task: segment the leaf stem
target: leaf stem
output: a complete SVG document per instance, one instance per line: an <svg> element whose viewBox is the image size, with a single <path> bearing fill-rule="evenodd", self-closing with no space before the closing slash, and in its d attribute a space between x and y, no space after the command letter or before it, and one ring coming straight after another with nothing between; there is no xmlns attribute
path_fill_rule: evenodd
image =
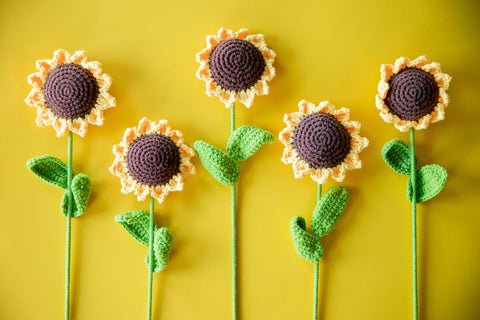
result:
<svg viewBox="0 0 480 320"><path fill-rule="evenodd" d="M151 320L152 312L152 295L153 273L153 242L154 220L154 199L152 195L150 198L150 214L149 237L149 250L148 257L149 255L148 276L148 285L147 316L147 320Z"/></svg>
<svg viewBox="0 0 480 320"><path fill-rule="evenodd" d="M68 320L70 315L70 272L71 250L71 219L73 204L71 185L72 179L72 162L73 136L71 131L69 131L68 136L68 151L67 149L68 157L67 182L67 201L66 228L66 247L65 270L65 320Z"/></svg>
<svg viewBox="0 0 480 320"><path fill-rule="evenodd" d="M416 173L415 148L415 134L413 126L410 130L411 153L410 158L411 173L412 189L412 250L413 260L412 264L413 274L413 307L414 319L418 320L418 300L417 277L417 236L416 213L417 192L416 183Z"/></svg>
<svg viewBox="0 0 480 320"><path fill-rule="evenodd" d="M313 315L313 319L316 320L318 317L318 293L319 273L319 261L317 261L316 263L315 261L314 280L314 302ZM321 198L322 188L322 184L318 184L317 189L317 205Z"/></svg>
<svg viewBox="0 0 480 320"><path fill-rule="evenodd" d="M232 206L231 210L232 228L232 305L232 316L233 320L237 320L237 253L236 216L236 185L233 185L231 191L231 198ZM231 108L231 136L235 130L235 104L233 104Z"/></svg>

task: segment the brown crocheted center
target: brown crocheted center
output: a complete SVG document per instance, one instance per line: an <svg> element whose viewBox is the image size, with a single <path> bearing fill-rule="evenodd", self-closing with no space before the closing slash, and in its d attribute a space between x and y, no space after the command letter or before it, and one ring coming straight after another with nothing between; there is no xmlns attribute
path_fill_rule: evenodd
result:
<svg viewBox="0 0 480 320"><path fill-rule="evenodd" d="M43 92L47 106L57 117L65 119L73 119L85 117L95 106L99 93L99 88L96 80L91 72L76 64L63 64L56 67L48 73L43 88Z"/></svg>
<svg viewBox="0 0 480 320"><path fill-rule="evenodd" d="M304 116L297 125L294 131L293 140L293 145L299 156L303 160L315 169L326 168L332 168L342 163L350 151L351 141L351 137L346 129L334 116L323 113L315 113Z"/></svg>
<svg viewBox="0 0 480 320"><path fill-rule="evenodd" d="M403 120L415 121L420 119L433 111L438 101L439 89L433 75L423 70L416 68L406 68L390 78L389 83L390 87L385 100L387 106L391 112Z"/></svg>
<svg viewBox="0 0 480 320"><path fill-rule="evenodd" d="M239 92L251 88L260 80L266 65L261 51L254 45L250 42L246 40L236 38L232 38L220 42L214 49L210 56L209 60L210 70L215 83L224 89Z"/></svg>
<svg viewBox="0 0 480 320"><path fill-rule="evenodd" d="M171 138L160 134L148 134L140 137L134 140L130 145L127 152L126 162L129 173L134 179L142 184L150 186L158 186L167 184L171 178L180 172L180 163L181 161L179 148Z"/></svg>

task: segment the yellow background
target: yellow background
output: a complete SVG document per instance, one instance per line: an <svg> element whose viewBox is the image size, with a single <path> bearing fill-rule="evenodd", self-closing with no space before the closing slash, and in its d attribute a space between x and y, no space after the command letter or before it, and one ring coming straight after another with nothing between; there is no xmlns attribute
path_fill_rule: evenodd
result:
<svg viewBox="0 0 480 320"><path fill-rule="evenodd" d="M113 160L112 145L120 141L125 128L135 126L144 115L153 120L168 119L173 127L182 131L189 145L199 138L223 147L229 135L229 112L218 99L205 96L205 83L197 79L195 54L205 47L205 37L222 26L236 30L247 26L252 33L264 33L269 46L278 54L275 63L277 73L268 96L257 97L251 110L237 106L237 125L250 124L278 133L284 127L283 114L297 110L297 102L303 98L316 103L328 99L336 105L350 108L352 119L362 122L362 135L370 138L370 146L361 153L364 169L350 171L342 184L352 192L348 206L334 231L322 241L326 252L320 268L320 319L411 319L411 228L410 205L405 198L406 177L394 173L383 162L380 154L383 144L393 138L409 139L380 118L374 102L381 63L393 63L398 56L416 57L423 54L442 64L442 69L453 77L446 119L416 134L419 165L438 163L450 172L446 187L436 199L418 205L420 313L422 319L480 319L480 282L479 143L480 36L479 3L475 1L279 1L61 1L0 1L1 178L0 203L0 319L61 319L63 315L64 247L65 221L58 209L62 191L42 183L25 169L28 158L48 153L66 160L67 138L57 138L53 129L35 126L35 111L23 102L30 89L25 77L35 71L35 60L50 58L55 49L86 50L91 60L99 60L114 81L110 92L117 98L117 108L106 111L104 127L90 127L85 138L74 137L74 171L87 173L93 180L93 193L87 213L73 221L72 319L143 319L146 311L147 270L144 260L147 249L138 244L113 220L117 213L148 208L148 202L138 203L134 194L121 195L119 179L107 171ZM283 147L277 138L274 144L265 146L252 158L241 164L242 175L239 186L239 282L241 319L311 319L313 266L296 255L289 234L289 219L297 213L309 218L315 205L316 185L309 177L294 179L292 169L280 161ZM229 319L231 314L230 277L230 190L212 179L196 158L197 174L186 179L184 191L169 195L165 203L156 207L157 221L174 232L175 242L168 269L154 278L154 319ZM330 179L326 187L340 184Z"/></svg>

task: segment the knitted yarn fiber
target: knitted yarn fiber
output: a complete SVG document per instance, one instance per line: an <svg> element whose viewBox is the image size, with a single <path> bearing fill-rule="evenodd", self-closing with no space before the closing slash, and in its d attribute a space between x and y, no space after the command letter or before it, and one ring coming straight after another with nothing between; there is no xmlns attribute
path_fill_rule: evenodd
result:
<svg viewBox="0 0 480 320"><path fill-rule="evenodd" d="M314 113L305 116L296 127L293 136L293 145L299 156L303 160L315 169L324 168L333 168L342 162L348 154L350 150L351 140L351 136L342 124L334 116L324 113Z"/></svg>
<svg viewBox="0 0 480 320"><path fill-rule="evenodd" d="M180 167L180 152L174 141L169 137L157 133L142 136L134 140L129 147L127 152L126 161L129 172L132 177L139 182L145 185L152 186L164 185L168 183L172 177L179 173Z"/></svg>
<svg viewBox="0 0 480 320"><path fill-rule="evenodd" d="M261 52L257 47L248 41L243 39L231 38L219 43L212 52L209 63L212 76L215 82L224 89L240 92L254 86L260 80L265 68L265 62Z"/></svg>
<svg viewBox="0 0 480 320"><path fill-rule="evenodd" d="M47 107L59 118L68 119L84 118L95 106L99 93L99 88L97 82L91 72L76 64L63 64L56 67L47 75L43 90L44 95Z"/></svg>
<svg viewBox="0 0 480 320"><path fill-rule="evenodd" d="M434 77L429 73L417 68L407 68L393 75L389 81L390 89L385 100L386 104L392 113L398 116L400 119L413 121L421 118L433 111L438 101L439 89Z"/></svg>

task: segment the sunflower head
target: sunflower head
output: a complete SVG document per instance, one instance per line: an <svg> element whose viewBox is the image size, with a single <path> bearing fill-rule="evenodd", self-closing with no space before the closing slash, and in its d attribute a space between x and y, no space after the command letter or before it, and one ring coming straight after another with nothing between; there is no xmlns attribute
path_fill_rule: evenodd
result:
<svg viewBox="0 0 480 320"><path fill-rule="evenodd" d="M249 35L247 29L242 29L236 33L227 29L221 28L216 35L211 35L207 36L207 47L197 54L197 61L201 64L197 72L197 77L206 82L206 94L209 96L218 96L227 108L232 106L237 100L242 103L248 108L251 106L256 95L266 95L269 91L268 83L275 75L275 69L273 65L276 53L267 47L262 34L257 34Z"/></svg>
<svg viewBox="0 0 480 320"><path fill-rule="evenodd" d="M279 139L285 146L282 161L286 164L292 164L295 177L300 178L309 172L314 181L321 184L325 183L330 175L337 181L342 182L347 170L361 168L361 162L358 155L360 151L366 147L369 142L367 138L359 136L360 124L359 122L349 120L349 110L345 108L337 109L328 101L323 101L317 106L303 99L299 104L299 112L284 115L284 122L288 125L280 132Z"/></svg>
<svg viewBox="0 0 480 320"><path fill-rule="evenodd" d="M139 201L143 201L150 194L160 203L164 201L169 192L183 190L183 178L196 172L191 160L195 151L184 144L182 132L171 129L166 119L155 122L143 118L137 127L127 129L121 142L113 147L115 159L109 170L115 175L120 177L122 186L121 193L135 192Z"/></svg>
<svg viewBox="0 0 480 320"><path fill-rule="evenodd" d="M435 62L430 63L425 56L421 56L414 60L402 57L397 59L394 65L384 63L381 67L381 79L378 85L378 93L376 96L376 105L380 112L380 116L388 123L393 123L398 130L402 131L406 131L412 127L418 130L427 128L430 124L444 119L445 113L445 109L450 101L446 91L448 89L451 78L448 74L442 73L439 64Z"/></svg>
<svg viewBox="0 0 480 320"><path fill-rule="evenodd" d="M56 131L58 136L62 136L69 130L83 137L85 135L88 123L100 126L104 120L103 111L115 106L115 99L108 92L111 82L111 76L102 73L101 64L96 61L89 61L84 51L77 51L71 56L67 51L60 49L54 52L52 59L40 60L36 61L37 72L29 75L28 81L33 88L25 101L28 105L37 108L37 117L36 122L38 126L46 126L51 125Z"/></svg>

